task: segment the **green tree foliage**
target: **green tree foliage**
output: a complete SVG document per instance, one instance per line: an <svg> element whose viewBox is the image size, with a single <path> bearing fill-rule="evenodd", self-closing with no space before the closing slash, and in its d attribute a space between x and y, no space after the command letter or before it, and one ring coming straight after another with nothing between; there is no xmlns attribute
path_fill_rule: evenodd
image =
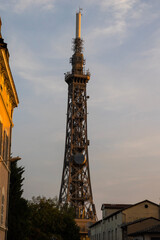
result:
<svg viewBox="0 0 160 240"><path fill-rule="evenodd" d="M9 201L8 231L7 240L80 240L79 232L79 228L76 224L74 220L74 213L73 209L66 206L59 207L56 199L48 199L44 197L33 197L31 201L27 201L22 197L23 191L23 179L24 167L17 167L17 162L13 162L11 165L10 186Z"/></svg>
<svg viewBox="0 0 160 240"><path fill-rule="evenodd" d="M47 199L44 197L36 197L38 198L33 197L31 202L30 200L29 205L31 215L30 216L31 226L29 240L50 240L54 239L59 240L80 240L79 232L79 228L76 224L74 220L74 216L73 211L72 209L65 206L64 207L60 209L58 206L56 199Z"/></svg>
<svg viewBox="0 0 160 240"><path fill-rule="evenodd" d="M29 227L29 214L27 202L22 196L23 191L22 187L24 178L22 176L24 172L24 168L23 167L19 167L17 166L17 162L12 162L11 165L10 185L9 200L9 204L8 225L8 231L7 240L27 240L27 238Z"/></svg>

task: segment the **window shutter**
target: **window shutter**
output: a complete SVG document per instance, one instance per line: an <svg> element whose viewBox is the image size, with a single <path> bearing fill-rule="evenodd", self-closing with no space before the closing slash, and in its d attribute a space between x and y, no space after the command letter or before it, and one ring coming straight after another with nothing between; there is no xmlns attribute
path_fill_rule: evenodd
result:
<svg viewBox="0 0 160 240"><path fill-rule="evenodd" d="M2 154L2 123L0 121L0 157Z"/></svg>
<svg viewBox="0 0 160 240"><path fill-rule="evenodd" d="M6 144L5 149L5 161L7 164L8 156L8 137L6 133L6 141L5 146Z"/></svg>
<svg viewBox="0 0 160 240"><path fill-rule="evenodd" d="M1 224L5 223L4 222L4 195L2 195L1 206Z"/></svg>
<svg viewBox="0 0 160 240"><path fill-rule="evenodd" d="M6 131L4 131L3 142L3 159L5 162L6 152Z"/></svg>
<svg viewBox="0 0 160 240"><path fill-rule="evenodd" d="M3 144L3 162L4 160L7 164L8 157L8 153L9 147L8 149L9 143L9 139L7 135L6 131L4 131Z"/></svg>

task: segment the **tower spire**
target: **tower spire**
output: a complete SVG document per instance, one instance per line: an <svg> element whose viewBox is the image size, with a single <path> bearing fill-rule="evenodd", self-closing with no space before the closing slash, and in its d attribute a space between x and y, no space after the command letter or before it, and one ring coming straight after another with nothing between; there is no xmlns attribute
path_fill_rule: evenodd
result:
<svg viewBox="0 0 160 240"><path fill-rule="evenodd" d="M81 10L80 8L78 13L76 13L76 38L81 38L81 17L82 13L81 15Z"/></svg>
<svg viewBox="0 0 160 240"><path fill-rule="evenodd" d="M72 73L82 74L84 73L84 69L85 61L83 55L83 41L81 37L81 9L78 10L80 11L76 13L76 36L74 40L73 41L73 52L74 52L70 60L70 62L72 65Z"/></svg>
<svg viewBox="0 0 160 240"><path fill-rule="evenodd" d="M0 18L0 38L2 38L1 32L1 28L2 24L1 17Z"/></svg>

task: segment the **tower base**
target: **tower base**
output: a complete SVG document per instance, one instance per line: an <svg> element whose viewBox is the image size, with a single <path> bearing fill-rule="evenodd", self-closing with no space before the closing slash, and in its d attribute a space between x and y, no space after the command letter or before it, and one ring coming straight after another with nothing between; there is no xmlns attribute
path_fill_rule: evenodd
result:
<svg viewBox="0 0 160 240"><path fill-rule="evenodd" d="M89 240L90 238L90 233L89 226L95 223L96 221L97 220L89 219L75 219L76 223L80 228L80 239L83 240Z"/></svg>

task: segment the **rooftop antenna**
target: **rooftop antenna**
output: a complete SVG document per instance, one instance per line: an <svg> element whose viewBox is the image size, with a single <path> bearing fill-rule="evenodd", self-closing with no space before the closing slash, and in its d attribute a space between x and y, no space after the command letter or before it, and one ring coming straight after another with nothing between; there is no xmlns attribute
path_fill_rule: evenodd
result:
<svg viewBox="0 0 160 240"><path fill-rule="evenodd" d="M2 38L1 32L1 28L2 24L1 17L0 18L0 38Z"/></svg>
<svg viewBox="0 0 160 240"><path fill-rule="evenodd" d="M81 20L82 12L81 14L82 8L79 8L79 12L76 13L76 38L81 38Z"/></svg>

